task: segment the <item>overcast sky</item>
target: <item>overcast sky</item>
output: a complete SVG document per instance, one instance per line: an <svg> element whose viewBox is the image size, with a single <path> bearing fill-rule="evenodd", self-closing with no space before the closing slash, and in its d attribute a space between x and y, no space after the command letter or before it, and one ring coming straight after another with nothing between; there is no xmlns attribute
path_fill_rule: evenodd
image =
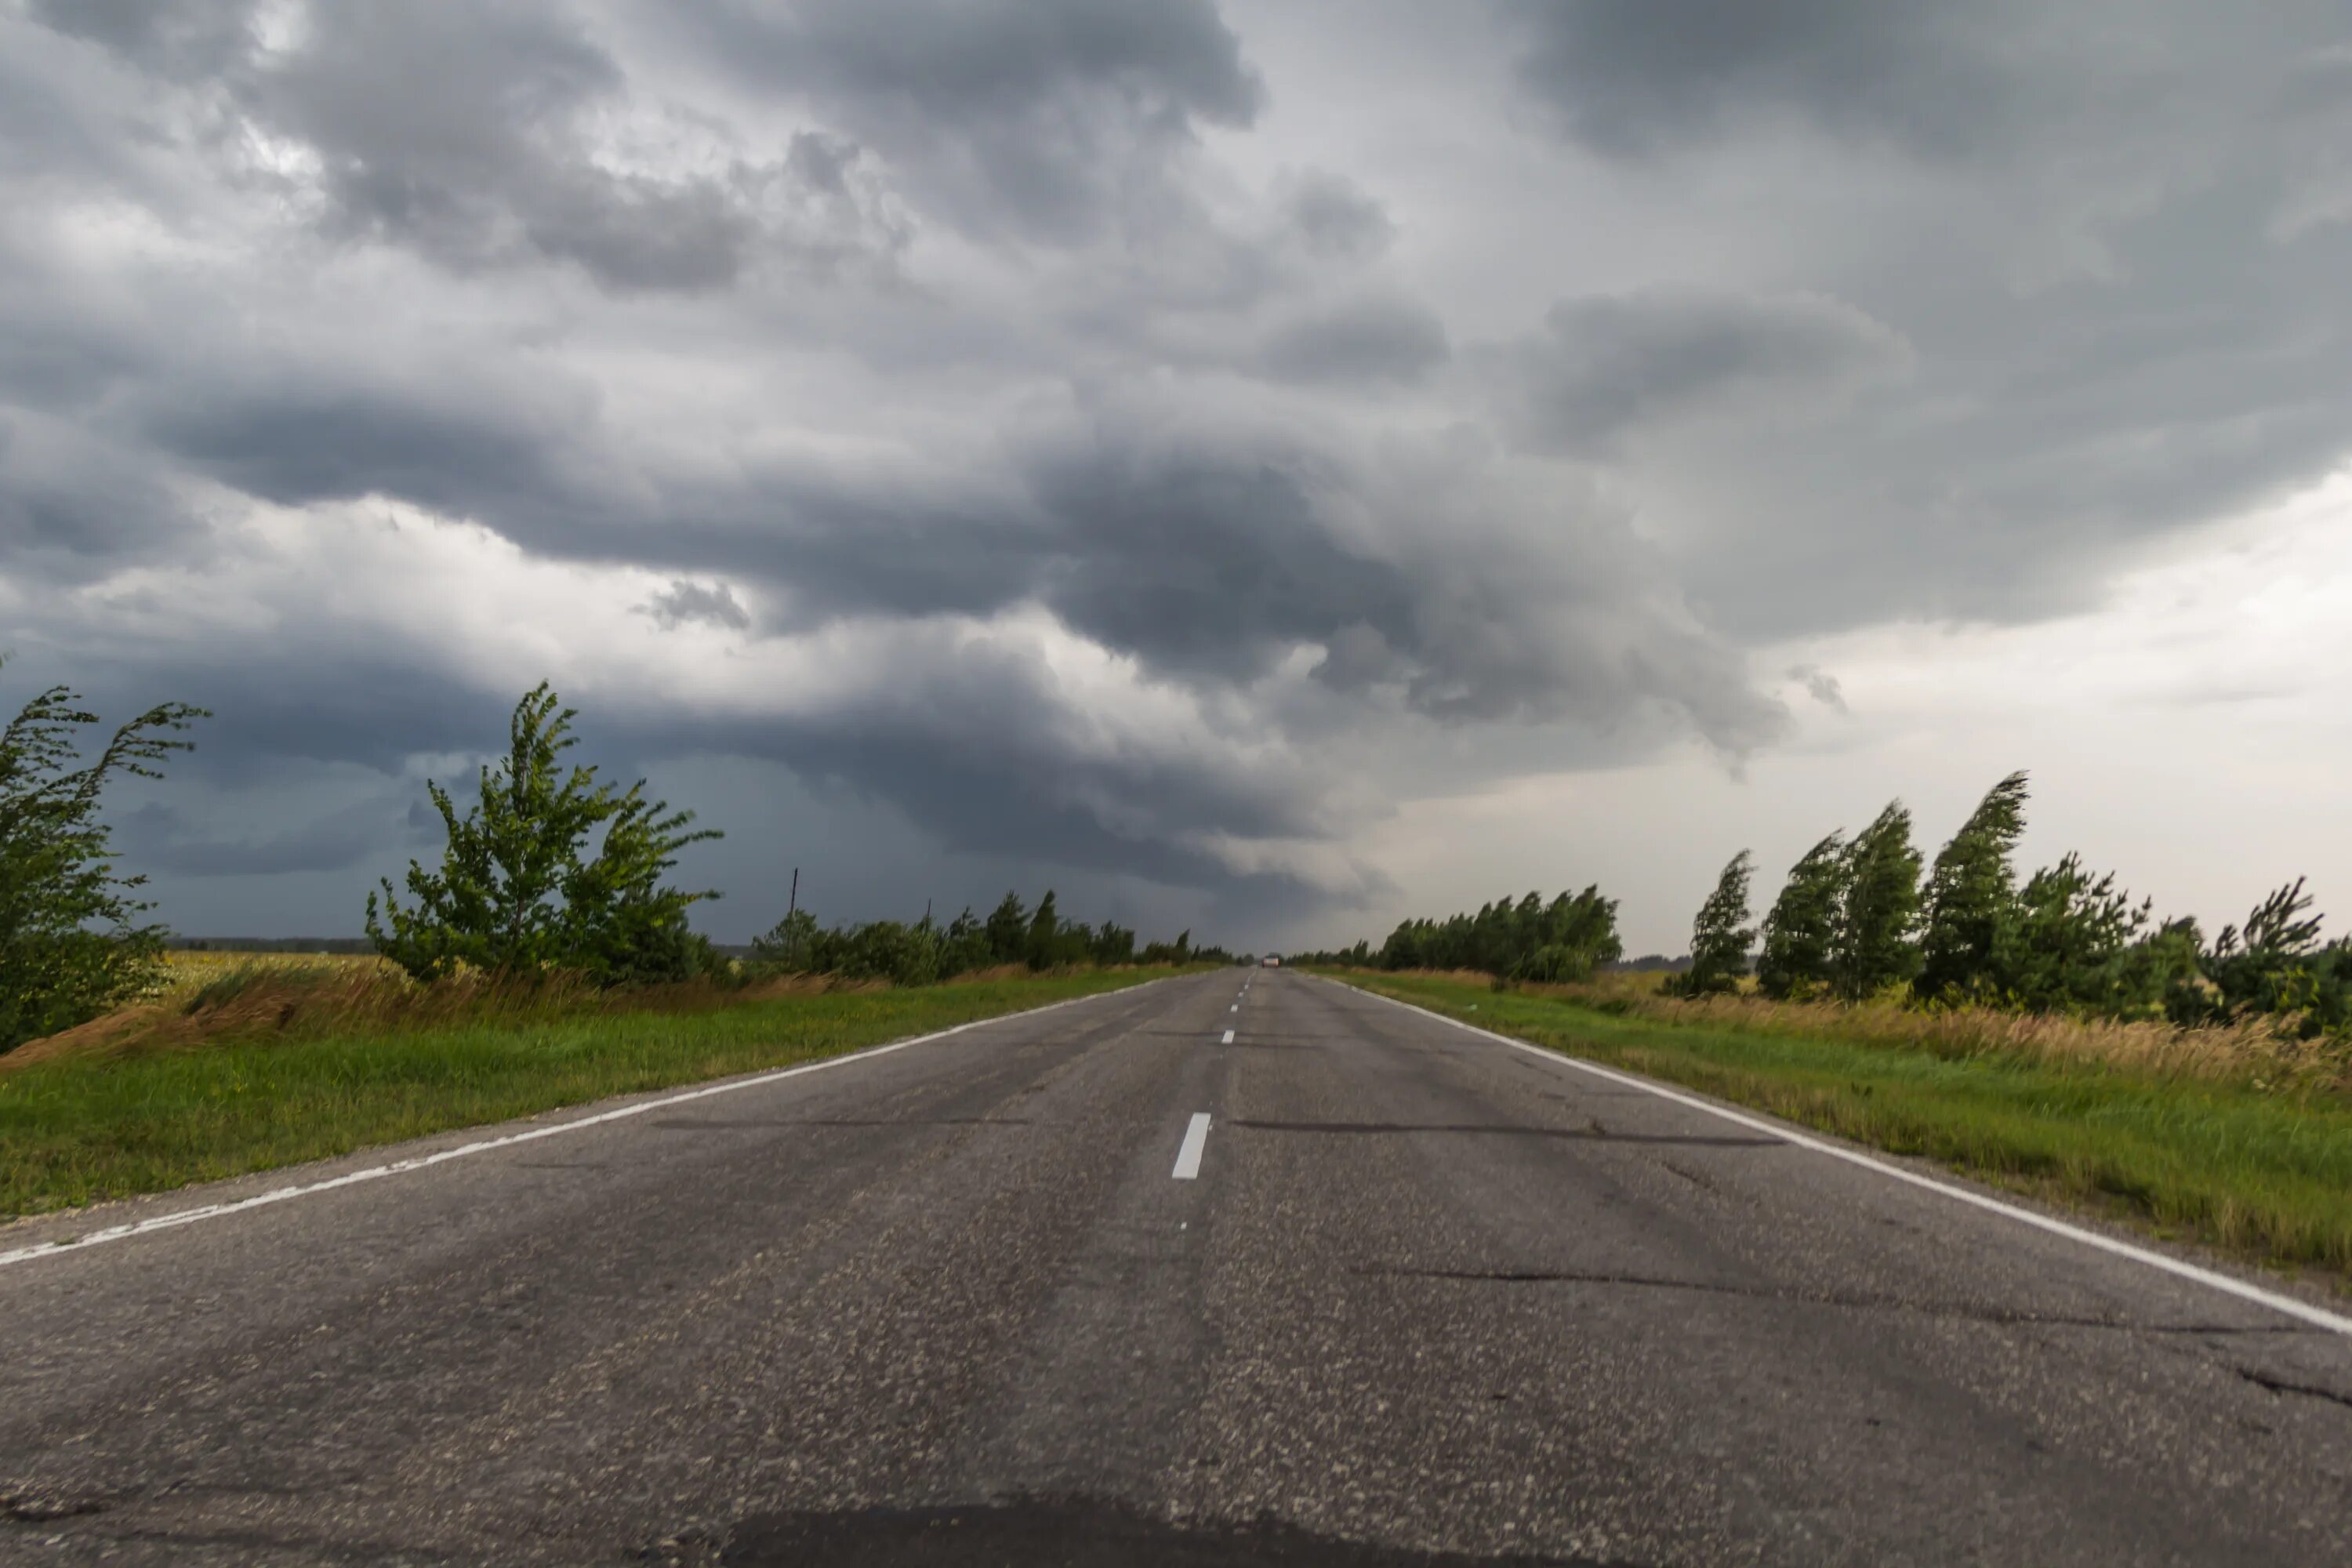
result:
<svg viewBox="0 0 2352 1568"><path fill-rule="evenodd" d="M2034 773L2030 860L2078 849L2168 910L2222 921L2299 873L2352 921L2352 15L2341 0L2006 0L1935 8L1863 0L643 0L0 1L0 704L65 679L117 716L168 698L216 710L171 783L122 793L119 840L184 932L353 934L372 880L436 847L423 782L467 774L541 677L579 707L593 754L728 833L688 867L727 894L701 923L738 941L779 917L792 866L821 917L905 916L1055 884L1070 912L1263 946L1377 939L1397 917L1595 880L1622 899L1628 943L1677 952L1720 863L1752 847L1764 896L1811 840L1905 796L1932 847L2000 773Z"/></svg>

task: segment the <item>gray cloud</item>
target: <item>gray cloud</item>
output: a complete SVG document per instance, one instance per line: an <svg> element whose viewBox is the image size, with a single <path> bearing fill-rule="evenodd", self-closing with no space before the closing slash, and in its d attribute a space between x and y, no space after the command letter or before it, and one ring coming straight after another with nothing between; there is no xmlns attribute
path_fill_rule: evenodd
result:
<svg viewBox="0 0 2352 1568"><path fill-rule="evenodd" d="M1907 370L1911 352L1898 334L1853 308L1819 296L1753 297L1686 289L1652 289L1632 294L1569 300L1552 307L1539 333L1482 356L1502 398L1507 423L1521 439L1539 449L1566 452L1600 451L1635 426L1695 412L1735 408L1754 415L1797 401L1837 396Z"/></svg>
<svg viewBox="0 0 2352 1568"><path fill-rule="evenodd" d="M1432 310L1413 300L1391 298L1368 298L1318 310L1280 324L1265 340L1260 362L1267 373L1277 379L1360 386L1419 380L1445 361L1452 352L1444 325Z"/></svg>
<svg viewBox="0 0 2352 1568"><path fill-rule="evenodd" d="M702 623L740 631L751 627L751 617L726 584L707 586L679 579L641 608L667 630L689 623Z"/></svg>
<svg viewBox="0 0 2352 1568"><path fill-rule="evenodd" d="M1381 204L1353 181L1328 171L1312 171L1288 179L1281 195L1287 216L1315 255L1337 259L1361 260L1386 251L1394 237L1396 226Z"/></svg>
<svg viewBox="0 0 2352 1568"><path fill-rule="evenodd" d="M29 12L38 22L61 33L100 45L159 76L180 79L222 72L242 61L253 46L251 24L255 0L180 0L169 5L151 0L33 0Z"/></svg>
<svg viewBox="0 0 2352 1568"><path fill-rule="evenodd" d="M725 66L763 89L796 91L905 169L932 205L972 230L1070 243L1092 235L1123 205L1144 198L1168 156L1190 141L1195 122L1243 128L1259 113L1265 92L1211 0L879 0L851 6L815 2L753 5L741 0L693 0L677 7L685 25L698 28Z"/></svg>
<svg viewBox="0 0 2352 1568"><path fill-rule="evenodd" d="M210 795L139 841L191 884L267 865L304 889L381 865L408 829L384 799L499 736L517 684L546 672L583 702L615 767L793 773L809 817L890 837L908 889L940 854L1261 912L1378 893L1355 846L1405 803L1704 743L1727 760L1771 749L1793 719L1748 668L1761 643L1919 616L2015 619L2084 611L2142 546L2328 471L2352 445L2352 233L2339 6L2293 4L2223 19L2182 4L1921 10L1776 0L1751 6L1501 5L1497 30L1370 0L1305 30L1244 0L895 0L870 5L534 0L507 7L42 4L0 14L0 611L29 660L124 708L177 695L219 710L187 775ZM1801 710L1836 692L1812 670L1779 683Z"/></svg>
<svg viewBox="0 0 2352 1568"><path fill-rule="evenodd" d="M1609 156L1626 157L1668 151L1721 135L1742 116L1776 113L1822 123L1832 131L1884 138L1915 151L1950 155L2000 134L2019 111L2019 79L2000 68L1987 37L2024 34L2013 6L1977 6L1964 19L1948 8L1877 5L1869 0L1751 0L1729 5L1697 0L1503 0L1502 10L1523 39L1520 83L1573 138Z"/></svg>
<svg viewBox="0 0 2352 1568"><path fill-rule="evenodd" d="M301 47L254 75L249 95L262 114L310 143L323 162L331 223L347 234L396 240L460 269L505 263L522 252L572 260L613 288L709 288L729 283L741 268L758 231L742 190L745 178L664 178L600 169L583 147L585 113L623 92L625 78L614 61L567 21L529 6L417 8L390 0L360 0L315 11Z"/></svg>

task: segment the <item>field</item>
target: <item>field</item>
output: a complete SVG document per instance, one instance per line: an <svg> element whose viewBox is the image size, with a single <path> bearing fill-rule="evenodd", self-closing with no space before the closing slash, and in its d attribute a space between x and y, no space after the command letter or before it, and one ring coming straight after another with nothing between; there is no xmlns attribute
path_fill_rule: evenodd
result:
<svg viewBox="0 0 2352 1568"><path fill-rule="evenodd" d="M1781 1010L1750 997L1686 1005L1656 995L1654 978L1613 975L1599 986L1496 992L1485 976L1337 973L1337 977L1541 1046L1675 1083L1899 1154L1925 1156L1998 1185L2129 1222L2162 1237L2202 1242L2263 1264L2314 1271L2339 1289L2352 1283L2352 1104L2339 1063L2285 1043L2222 1030L2183 1041L2163 1026L2071 1026L1992 1016L1982 1018L1829 1008Z"/></svg>
<svg viewBox="0 0 2352 1568"><path fill-rule="evenodd" d="M551 986L525 990L460 982L419 988L366 959L212 963L205 953L166 997L0 1058L0 1218L85 1205L347 1152L359 1147L531 1114L596 1099L809 1060L989 1016L1138 984L1175 971L1132 968L973 978L923 988L834 987L808 979L741 989L681 985L607 997Z"/></svg>

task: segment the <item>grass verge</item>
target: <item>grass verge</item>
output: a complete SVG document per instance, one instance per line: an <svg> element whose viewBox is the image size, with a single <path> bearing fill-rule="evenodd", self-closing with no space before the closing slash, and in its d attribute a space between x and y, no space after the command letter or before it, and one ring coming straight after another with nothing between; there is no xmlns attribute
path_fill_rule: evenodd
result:
<svg viewBox="0 0 2352 1568"><path fill-rule="evenodd" d="M1339 973L1334 977L1532 1043L1696 1089L1894 1153L1927 1157L2001 1187L2127 1219L2163 1237L2200 1241L2263 1265L2316 1271L2339 1291L2352 1282L2352 1102L2313 1089L2285 1091L2183 1073L2136 1070L2104 1060L2062 1061L2014 1054L1952 1055L1948 1052L1612 1015L1556 996L1498 992L1458 979Z"/></svg>
<svg viewBox="0 0 2352 1568"><path fill-rule="evenodd" d="M579 1102L810 1060L1049 1003L1122 988L1171 971L1111 970L925 987L776 996L693 1011L593 1012L535 1020L499 1019L300 1038L243 1038L131 1057L68 1056L0 1074L0 1218L41 1213L341 1154L364 1146L511 1119Z"/></svg>

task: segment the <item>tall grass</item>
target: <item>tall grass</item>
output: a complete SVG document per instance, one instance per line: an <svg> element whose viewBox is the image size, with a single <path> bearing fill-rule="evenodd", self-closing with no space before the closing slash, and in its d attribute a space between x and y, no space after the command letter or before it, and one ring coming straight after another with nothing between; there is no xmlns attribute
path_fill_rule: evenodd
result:
<svg viewBox="0 0 2352 1568"><path fill-rule="evenodd" d="M2202 1080L2272 1091L2352 1097L2352 1048L2340 1039L2301 1040L2269 1018L2185 1028L2162 1021L2133 1021L2016 1012L1989 1007L1917 1007L1890 998L1850 1005L1832 1001L1775 1002L1751 990L1691 1000L1664 993L1664 972L1629 970L1576 984L1514 986L1515 990L1611 1015L1669 1025L1840 1042L1928 1054L1948 1059L1992 1058L2058 1066L2096 1064L2150 1077ZM1491 987L1491 977L1469 972L1407 972L1416 978Z"/></svg>

